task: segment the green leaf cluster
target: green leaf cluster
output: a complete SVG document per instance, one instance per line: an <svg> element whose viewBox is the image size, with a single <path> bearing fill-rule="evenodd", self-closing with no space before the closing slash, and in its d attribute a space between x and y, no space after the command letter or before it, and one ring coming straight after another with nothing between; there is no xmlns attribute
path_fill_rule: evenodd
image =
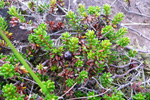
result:
<svg viewBox="0 0 150 100"><path fill-rule="evenodd" d="M62 33L62 37L61 37L63 45L64 44L66 45L63 47L67 48L68 51L69 49L69 39L71 35L71 34L68 33L70 32L64 32L66 33Z"/></svg>
<svg viewBox="0 0 150 100"><path fill-rule="evenodd" d="M66 18L70 19L69 20L69 24L73 27L74 30L80 30L80 23L81 19L78 19L76 14L74 12L70 11L69 11L66 16Z"/></svg>
<svg viewBox="0 0 150 100"><path fill-rule="evenodd" d="M0 55L0 59L5 58L3 57L7 58L3 60L6 61L10 62L10 64L14 65L20 62L19 61L19 60L14 53L10 53L10 55L4 55L2 52ZM22 54L21 52L22 57L27 60L28 59L30 58L26 57L26 54Z"/></svg>
<svg viewBox="0 0 150 100"><path fill-rule="evenodd" d="M101 8L98 6L89 6L87 10L88 13L92 15L94 15L94 13L97 18L100 14Z"/></svg>
<svg viewBox="0 0 150 100"><path fill-rule="evenodd" d="M78 10L77 10L79 15L82 16L78 18L77 15L78 14L73 13L75 12L70 11L67 13L66 18L68 18L70 26L71 24L73 28L73 29L79 32L82 32L83 31L82 27L83 25L86 30L87 26L88 25L82 24L81 25L81 21L85 19L88 15L93 15L97 18L100 14L101 8L97 6L89 6L87 10L87 13L85 7L85 6L81 4L79 4Z"/></svg>
<svg viewBox="0 0 150 100"><path fill-rule="evenodd" d="M40 80L43 81L47 81L48 79L48 75L44 75L37 72L38 73L35 73Z"/></svg>
<svg viewBox="0 0 150 100"><path fill-rule="evenodd" d="M17 88L11 83L12 84L5 84L7 85L3 86L2 92L3 90L3 96L6 97L5 100L24 100L24 95L21 96L19 93L15 93L17 92Z"/></svg>
<svg viewBox="0 0 150 100"><path fill-rule="evenodd" d="M67 79L66 82L66 86L70 87L73 86L74 82L75 83L73 79Z"/></svg>
<svg viewBox="0 0 150 100"><path fill-rule="evenodd" d="M83 17L87 17L87 14L85 10L86 10L85 7L85 5L80 4L79 3L78 8L77 10L79 15Z"/></svg>
<svg viewBox="0 0 150 100"><path fill-rule="evenodd" d="M0 75L3 76L5 77L3 78L10 78L14 76L15 74L15 69L13 65L11 64L6 63L5 65L4 63L2 67L0 67Z"/></svg>
<svg viewBox="0 0 150 100"><path fill-rule="evenodd" d="M136 50L132 50L132 49L128 52L128 56L131 57L135 57L137 55L137 51Z"/></svg>
<svg viewBox="0 0 150 100"><path fill-rule="evenodd" d="M105 26L102 30L102 34L106 36L104 37L106 37L112 41L115 41L122 37L127 33L127 29L125 28L120 28L115 34L114 29L111 25L109 25Z"/></svg>
<svg viewBox="0 0 150 100"><path fill-rule="evenodd" d="M0 17L0 28L4 31L6 31L8 24L7 26L7 21L4 21L6 20L2 17Z"/></svg>
<svg viewBox="0 0 150 100"><path fill-rule="evenodd" d="M104 4L103 7L103 12L105 16L109 16L111 13L111 6L108 4Z"/></svg>
<svg viewBox="0 0 150 100"><path fill-rule="evenodd" d="M87 95L88 96L88 100L101 100L101 97L98 97L94 95L96 95L94 91L90 92L90 90ZM94 97L90 97L90 96L94 96Z"/></svg>
<svg viewBox="0 0 150 100"><path fill-rule="evenodd" d="M50 3L51 5L55 5L57 1L58 0L51 0Z"/></svg>
<svg viewBox="0 0 150 100"><path fill-rule="evenodd" d="M0 8L4 8L5 3L4 0L0 0Z"/></svg>
<svg viewBox="0 0 150 100"><path fill-rule="evenodd" d="M64 49L64 46L59 46L61 47L55 48L54 47L53 52L52 59L55 55L62 56L62 52L64 51L63 47Z"/></svg>
<svg viewBox="0 0 150 100"><path fill-rule="evenodd" d="M34 33L30 34L28 38L29 42L38 44L39 46L43 47L44 50L50 51L53 49L51 49L53 46L53 42L54 41L50 40L50 35L47 35L46 28L46 24L43 23L39 25L37 29L34 29Z"/></svg>
<svg viewBox="0 0 150 100"><path fill-rule="evenodd" d="M147 96L143 95L140 91L139 93L135 94L133 97L134 100L145 100L145 97Z"/></svg>
<svg viewBox="0 0 150 100"><path fill-rule="evenodd" d="M79 44L78 46L79 39L75 37L71 37L69 40L69 51L74 53L75 52L78 50L79 50Z"/></svg>
<svg viewBox="0 0 150 100"><path fill-rule="evenodd" d="M78 89L75 93L75 96L78 97L83 97L87 95L87 94L79 90Z"/></svg>
<svg viewBox="0 0 150 100"><path fill-rule="evenodd" d="M62 34L62 38L60 39L64 40L62 42L66 45L64 47L68 50L73 53L77 51L79 48L79 44L78 46L79 39L75 37L72 37L70 38L71 35L67 32Z"/></svg>
<svg viewBox="0 0 150 100"><path fill-rule="evenodd" d="M79 76L77 80L77 82L79 82L79 83L83 83L85 79L87 79L88 78L88 72L85 71L82 71L79 73ZM80 79L78 80L78 79ZM80 81L79 81L80 80Z"/></svg>
<svg viewBox="0 0 150 100"><path fill-rule="evenodd" d="M19 9L15 9L17 8L13 6L10 8L9 9L8 13L11 15L17 17L15 18L19 18L20 22L23 23L26 21L24 17L25 16L21 16L21 11L19 14Z"/></svg>
<svg viewBox="0 0 150 100"><path fill-rule="evenodd" d="M53 92L55 88L55 83L50 80L49 80L45 82L44 80L43 84L45 85L45 88L46 86L49 92Z"/></svg>
<svg viewBox="0 0 150 100"><path fill-rule="evenodd" d="M106 87L110 87L113 80L111 77L113 75L108 72L108 73L105 72L101 77L100 79L102 83L103 86Z"/></svg>
<svg viewBox="0 0 150 100"><path fill-rule="evenodd" d="M96 36L93 30L89 30L87 31L89 32L85 33L87 42L89 43L87 44L86 44L89 48L93 50L97 48L97 43L99 42L98 39L97 37L96 39Z"/></svg>
<svg viewBox="0 0 150 100"><path fill-rule="evenodd" d="M84 62L81 60L77 60L77 63L76 61L75 66L79 67L83 67L82 66Z"/></svg>
<svg viewBox="0 0 150 100"><path fill-rule="evenodd" d="M47 94L45 99L43 100L58 100L58 96L57 96L54 94Z"/></svg>
<svg viewBox="0 0 150 100"><path fill-rule="evenodd" d="M114 93L112 93L112 96L110 96L106 95L105 93L103 98L106 100L126 100L122 97L123 95L124 94L120 91L117 92L117 91ZM139 98L139 100L140 100L140 99Z"/></svg>
<svg viewBox="0 0 150 100"><path fill-rule="evenodd" d="M146 92L144 95L146 96L146 99L144 100L150 100L150 92Z"/></svg>
<svg viewBox="0 0 150 100"><path fill-rule="evenodd" d="M120 39L117 41L117 44L121 46L122 47L123 47L127 46L130 42L129 38L128 37L124 37Z"/></svg>
<svg viewBox="0 0 150 100"><path fill-rule="evenodd" d="M44 65L40 64L38 65L37 66L38 71L39 70L43 70L43 66Z"/></svg>
<svg viewBox="0 0 150 100"><path fill-rule="evenodd" d="M111 42L116 43L122 47L123 47L127 46L130 42L129 38L127 37L122 37L127 33L127 29L125 28L120 28L115 34L114 29L111 25L108 25L106 26L102 29L102 34L109 39L111 40L109 41L113 41Z"/></svg>
<svg viewBox="0 0 150 100"><path fill-rule="evenodd" d="M124 16L124 14L120 12L118 13L116 14L118 15L115 15L113 20L112 21L112 25L116 25L122 21Z"/></svg>

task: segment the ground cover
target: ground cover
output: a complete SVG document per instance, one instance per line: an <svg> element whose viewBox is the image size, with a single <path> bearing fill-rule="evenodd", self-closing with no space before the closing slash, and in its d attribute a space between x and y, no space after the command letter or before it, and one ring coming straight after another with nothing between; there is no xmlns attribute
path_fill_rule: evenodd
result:
<svg viewBox="0 0 150 100"><path fill-rule="evenodd" d="M141 1L136 2L128 0L126 1L121 0L99 1L94 0L90 1L85 0L81 1L75 0L49 0L38 1L34 0L1 0L0 11L1 15L0 20L1 35L0 46L1 48L0 53L0 81L1 99L12 100L58 100L98 100L102 99L107 100L149 100L149 80L149 47L149 30L148 26L149 18L148 12L149 8L144 9L144 6L149 6L149 1L145 0L145 4ZM128 23L136 19L140 21L137 23ZM10 50L13 48L9 42L9 39L16 49ZM20 57L17 52L17 50L21 55ZM131 33L137 33L136 36ZM145 9L145 13L141 11ZM139 8L140 3L142 8ZM137 25L139 26L132 26Z"/></svg>

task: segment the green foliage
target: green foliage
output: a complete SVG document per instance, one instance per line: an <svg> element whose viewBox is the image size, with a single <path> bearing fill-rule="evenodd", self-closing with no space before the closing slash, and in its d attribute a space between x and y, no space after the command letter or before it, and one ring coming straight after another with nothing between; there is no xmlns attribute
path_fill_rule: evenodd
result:
<svg viewBox="0 0 150 100"><path fill-rule="evenodd" d="M79 49L79 44L78 46L79 39L75 37L71 37L69 40L69 51L74 53L75 52Z"/></svg>
<svg viewBox="0 0 150 100"><path fill-rule="evenodd" d="M43 70L43 66L44 65L40 64L38 65L37 66L38 71L39 70Z"/></svg>
<svg viewBox="0 0 150 100"><path fill-rule="evenodd" d="M35 7L36 6L34 2L29 1L28 4L28 6L31 10L32 6Z"/></svg>
<svg viewBox="0 0 150 100"><path fill-rule="evenodd" d="M62 56L62 53L60 53L64 51L63 46L59 46L61 47L55 48L53 50L53 57L52 57L53 59L54 55Z"/></svg>
<svg viewBox="0 0 150 100"><path fill-rule="evenodd" d="M88 57L87 55L87 58L90 59L94 60L95 58L95 54L91 49L90 52L87 53Z"/></svg>
<svg viewBox="0 0 150 100"><path fill-rule="evenodd" d="M10 41L4 34L0 28L0 34L4 40L5 40L12 50L13 52L20 61L24 66L30 74L32 77L38 84L44 92L46 94L48 94L48 90L47 89L38 78L36 75L29 66L20 54L13 45Z"/></svg>
<svg viewBox="0 0 150 100"><path fill-rule="evenodd" d="M111 13L111 6L108 4L104 4L103 7L103 12L105 16L109 16Z"/></svg>
<svg viewBox="0 0 150 100"><path fill-rule="evenodd" d="M17 64L19 61L16 57L14 53L11 53L11 55L7 55L6 61L10 61L11 64Z"/></svg>
<svg viewBox="0 0 150 100"><path fill-rule="evenodd" d="M98 42L99 42L97 37L96 39L96 35L95 35L93 30L89 30L87 31L89 32L85 33L87 42L89 43L87 45L89 48L96 49L96 47Z"/></svg>
<svg viewBox="0 0 150 100"><path fill-rule="evenodd" d="M3 86L2 92L3 90L3 96L6 97L5 100L24 100L24 95L21 96L20 94L16 93L17 92L17 88L11 83L12 84L5 84L7 85Z"/></svg>
<svg viewBox="0 0 150 100"><path fill-rule="evenodd" d="M69 20L69 24L72 25L73 29L75 30L79 30L80 28L80 27L79 23L81 19L77 19L77 15L75 13L71 11L70 10L66 16L66 18L70 19Z"/></svg>
<svg viewBox="0 0 150 100"><path fill-rule="evenodd" d="M51 49L53 46L53 42L54 41L50 40L50 35L47 35L46 28L46 24L43 23L39 25L37 29L34 29L34 33L30 34L28 38L29 42L38 44L38 45L43 47L44 50L50 51L53 49Z"/></svg>
<svg viewBox="0 0 150 100"><path fill-rule="evenodd" d="M39 95L34 93L31 97L32 98L34 99L32 100L35 100L38 96Z"/></svg>
<svg viewBox="0 0 150 100"><path fill-rule="evenodd" d="M84 62L80 60L78 60L75 64L75 66L79 67L83 67L82 66Z"/></svg>
<svg viewBox="0 0 150 100"><path fill-rule="evenodd" d="M127 32L127 28L123 28L123 27L119 29L120 30L116 32L115 38L119 38L124 36L128 31Z"/></svg>
<svg viewBox="0 0 150 100"><path fill-rule="evenodd" d="M4 8L5 2L4 4L4 0L0 0L0 8Z"/></svg>
<svg viewBox="0 0 150 100"><path fill-rule="evenodd" d="M6 20L5 22L5 18L1 17L0 18L0 29L5 32L6 32L5 34L9 36L10 36L12 35L13 34L6 31L7 27L8 27L7 22ZM0 39L0 47L3 46L7 46L7 44L3 41L5 40ZM4 1L0 1L0 6L4 3L1 4L1 2L2 2ZM1 47L0 49L1 51Z"/></svg>
<svg viewBox="0 0 150 100"><path fill-rule="evenodd" d="M88 72L84 71L81 71L79 74L78 80L79 78L80 80L79 82L77 79L77 82L81 83L85 82L83 81L88 78Z"/></svg>
<svg viewBox="0 0 150 100"><path fill-rule="evenodd" d="M101 8L97 6L89 6L87 10L88 13L92 15L94 15L94 13L97 18L100 14Z"/></svg>
<svg viewBox="0 0 150 100"><path fill-rule="evenodd" d="M10 4L10 2L8 1L6 3L8 7Z"/></svg>
<svg viewBox="0 0 150 100"><path fill-rule="evenodd" d="M137 55L137 51L136 50L132 50L132 49L128 52L128 56L131 57L135 57Z"/></svg>
<svg viewBox="0 0 150 100"><path fill-rule="evenodd" d="M42 3L39 7L38 5L38 12L40 12L44 13L46 11L43 11L50 8L50 4L44 3L42 6Z"/></svg>
<svg viewBox="0 0 150 100"><path fill-rule="evenodd" d="M76 86L80 87L82 82L82 85L84 85L91 76L100 76L100 80L99 80L103 87L108 88L112 85L113 78L111 78L112 74L106 72L105 66L108 65L108 68L112 64L119 66L129 61L129 58L121 54L121 53L118 49L119 45L123 48L129 44L129 38L123 37L127 32L127 28L120 28L119 30L115 29L115 25L122 21L124 16L123 13L118 13L110 23L106 20L100 20L107 18L111 13L111 7L107 4L104 5L102 10L104 15L100 17L101 8L97 6L91 6L87 9L85 9L85 5L79 4L78 15L71 11L67 12L67 16L69 23L77 34L74 38L69 32L63 33L61 39L64 46L56 47L53 46L53 42L47 32L47 25L43 23L38 26L29 36L28 39L30 43L35 43L39 51L42 51L44 48L44 52L47 50L46 55L42 55L44 60L49 61L45 63L49 71L44 71L44 67L42 64L38 64L34 71L35 71L36 75L32 75L33 78L37 76L40 80L35 80L40 85L41 89L45 94L43 94L44 100L57 100L59 96L54 96L56 95L51 93L55 91L55 83L48 79L53 75L64 77L61 80L67 84L65 84L58 82L57 84L64 86L64 92L71 87L77 82ZM110 100L124 100L122 97L123 93L119 91L111 91L111 96L104 94L104 97L96 97L95 95L97 95L93 90L92 92L86 91L81 91L73 88L75 94L71 94L72 90L70 90L70 93L65 94L65 99L72 95L77 97L88 96L88 100L99 100L103 99ZM17 59L13 54L6 56L0 53L0 59L6 57L5 61L9 61L10 63L4 64L0 69L1 73L0 74L4 76L4 78L10 78L15 75L15 71L13 65L19 63L19 59ZM50 6L46 4L38 6L39 11L43 11L48 8L53 9L52 7L57 7L56 3L59 3L59 0L50 0ZM8 13L13 16L18 17L22 23L24 18L15 7L10 7ZM2 17L0 20L0 24L2 31L7 29L6 23ZM128 51L129 57L136 57L137 52L133 50ZM70 60L67 60L65 56L66 51L71 54ZM30 2L28 4L29 8L36 7L34 3ZM35 48L34 50L27 50L28 54L32 52L32 54L36 52ZM115 76L114 69L118 71L118 69L112 68L111 71ZM17 96L15 95L12 100L15 100ZM98 20L102 22L94 24ZM41 79L44 83L39 83ZM22 99L20 95L18 95L18 98ZM134 96L138 99L138 94ZM106 22L107 25L101 25ZM95 90L95 86L91 89ZM34 74L31 69L31 74ZM49 90L46 91L45 87ZM44 58L48 56L48 59ZM14 90L16 92L16 86ZM5 94L11 94L6 92ZM95 97L89 97L91 96L95 96ZM42 60L40 63L44 61ZM36 98L36 96L32 98ZM50 75L49 73L50 70Z"/></svg>
<svg viewBox="0 0 150 100"><path fill-rule="evenodd" d="M121 38L121 39L117 41L117 44L121 46L122 47L124 47L128 45L130 41L128 37L125 37Z"/></svg>
<svg viewBox="0 0 150 100"><path fill-rule="evenodd" d="M3 81L1 82L0 83L0 89L2 90L3 85L5 85L5 82Z"/></svg>
<svg viewBox="0 0 150 100"><path fill-rule="evenodd" d="M69 51L74 53L75 52L79 49L79 44L78 46L79 39L75 37L68 38L71 36L68 32L62 34L62 39L63 41L62 42L66 45L64 47L68 49L66 50L70 50Z"/></svg>
<svg viewBox="0 0 150 100"><path fill-rule="evenodd" d="M112 26L110 25L105 26L102 30L102 34L106 36L104 37L108 37L108 39L112 40L115 35L115 33Z"/></svg>
<svg viewBox="0 0 150 100"><path fill-rule="evenodd" d="M97 58L100 62L100 60L104 61L105 58L110 54L111 54L110 49L111 49L110 45L111 47L112 43L111 44L109 40L105 40L103 41L102 41L98 48L98 50L96 52Z"/></svg>
<svg viewBox="0 0 150 100"><path fill-rule="evenodd" d="M80 16L83 16L80 18L78 18L76 14L74 12L70 11L67 13L66 18L68 18L70 26L71 24L73 28L73 29L78 32L82 32L83 30L82 31L82 26L81 21L84 20L85 20L85 19L88 15L88 14L93 15L96 17L98 17L100 15L100 11L101 11L100 7L96 6L95 8L95 6L91 6L87 9L87 13L86 12L85 6L81 4L79 4L78 12ZM83 25L85 29L87 26L87 25Z"/></svg>
<svg viewBox="0 0 150 100"><path fill-rule="evenodd" d="M113 75L108 72L107 74L106 72L100 77L102 78L100 78L103 86L106 87L110 87L113 80L111 77Z"/></svg>
<svg viewBox="0 0 150 100"><path fill-rule="evenodd" d="M57 100L58 98L59 97L54 95L56 94L47 94L45 99L43 100Z"/></svg>
<svg viewBox="0 0 150 100"><path fill-rule="evenodd" d="M2 17L0 17L0 29L5 32L7 32L5 34L9 36L13 34L12 33L8 33L6 30L8 26L7 23L8 22L4 20L6 19ZM7 46L7 44L3 41L5 40L0 39L0 47L3 46ZM1 9L1 5L3 4L3 1L0 1L0 7ZM1 47L0 49L1 51ZM1 54L0 53L0 55L1 55Z"/></svg>
<svg viewBox="0 0 150 100"><path fill-rule="evenodd" d="M134 95L133 98L135 100L145 100L145 97L147 96L143 95L140 91L139 93Z"/></svg>
<svg viewBox="0 0 150 100"><path fill-rule="evenodd" d="M107 34L104 36L109 38L107 39L111 39L110 40L115 42L116 41L122 37L127 33L127 29L125 28L121 28L115 33L112 26L110 25L106 26L104 26L106 27L102 29L102 34Z"/></svg>
<svg viewBox="0 0 150 100"><path fill-rule="evenodd" d="M51 71L55 72L58 68L57 65L54 65L51 67Z"/></svg>
<svg viewBox="0 0 150 100"><path fill-rule="evenodd" d="M120 91L117 92L116 90L115 93L113 93L111 97L105 94L104 93L104 97L102 97L106 100L126 100L122 97L123 95L124 94ZM140 100L140 99L139 98L139 100Z"/></svg>
<svg viewBox="0 0 150 100"><path fill-rule="evenodd" d="M4 21L6 20L2 17L0 17L0 28L4 31L6 31L8 24L7 26L7 21Z"/></svg>
<svg viewBox="0 0 150 100"><path fill-rule="evenodd" d="M25 16L21 16L21 11L19 14L19 9L15 9L17 8L13 6L10 8L9 9L8 13L11 15L17 17L15 18L19 18L20 22L24 23L26 21L24 17Z"/></svg>
<svg viewBox="0 0 150 100"><path fill-rule="evenodd" d="M150 92L146 92L144 95L146 96L146 99L144 100L150 100Z"/></svg>
<svg viewBox="0 0 150 100"><path fill-rule="evenodd" d="M85 5L79 4L79 6L77 10L80 16L85 17L87 17L87 13L85 11Z"/></svg>
<svg viewBox="0 0 150 100"><path fill-rule="evenodd" d="M0 59L5 58L3 57L7 58L3 61L7 61L11 63L10 64L14 65L20 62L19 61L19 60L14 53L10 53L10 55L3 55L3 53L0 54ZM27 60L30 58L26 57L26 55L21 53L22 57Z"/></svg>
<svg viewBox="0 0 150 100"><path fill-rule="evenodd" d="M2 67L0 67L0 75L3 76L5 77L3 78L10 78L14 76L15 74L15 69L13 65L11 64L6 63L5 65L4 63Z"/></svg>
<svg viewBox="0 0 150 100"><path fill-rule="evenodd" d="M110 48L111 44L109 40L100 41L102 42L100 43L98 42L100 42L96 37L95 39L96 35L94 35L94 31L88 31L86 34L86 38L88 39L86 39L88 43L87 45L90 49L91 48L87 54L88 55L87 58L90 59L94 60L96 55L97 57L97 59L98 61L103 60L107 57L108 54L110 54L110 50L111 46Z"/></svg>
<svg viewBox="0 0 150 100"><path fill-rule="evenodd" d="M51 0L50 3L51 5L55 5L57 0Z"/></svg>
<svg viewBox="0 0 150 100"><path fill-rule="evenodd" d="M55 88L55 83L54 82L50 82L52 81L50 80L47 81L42 83L45 85L45 88L46 86L49 92L53 92Z"/></svg>
<svg viewBox="0 0 150 100"><path fill-rule="evenodd" d="M8 13L13 16L18 17L19 17L19 9L15 9L17 8L13 6L10 8L9 9Z"/></svg>
<svg viewBox="0 0 150 100"><path fill-rule="evenodd" d="M70 87L74 85L72 84L76 83L72 80L74 79L67 79L66 82L66 86Z"/></svg>
<svg viewBox="0 0 150 100"><path fill-rule="evenodd" d="M114 18L112 21L112 25L116 25L122 21L124 16L124 14L120 12L118 14L117 12L117 16L116 14Z"/></svg>
<svg viewBox="0 0 150 100"><path fill-rule="evenodd" d="M96 96L95 95L95 92L93 90L92 92L88 92L87 97L88 95L88 100L101 100L101 98ZM95 97L89 97L91 96L95 96Z"/></svg>
<svg viewBox="0 0 150 100"><path fill-rule="evenodd" d="M87 94L82 92L79 90L78 89L75 93L75 96L78 97L86 96Z"/></svg>
<svg viewBox="0 0 150 100"><path fill-rule="evenodd" d="M70 35L67 31L66 33L62 33L62 37L61 37L63 45L64 44L66 45L63 47L67 48L68 51L69 49L69 39L71 35L71 33Z"/></svg>
<svg viewBox="0 0 150 100"><path fill-rule="evenodd" d="M122 47L123 47L127 46L130 42L129 38L127 37L122 37L127 33L127 29L125 28L121 28L115 33L112 26L110 25L106 26L104 26L106 27L102 29L102 34L104 34L106 38L107 37L109 40L110 38L110 41L114 42L121 46Z"/></svg>
<svg viewBox="0 0 150 100"><path fill-rule="evenodd" d="M48 79L48 75L44 75L37 72L36 74L38 78L42 81L47 81Z"/></svg>

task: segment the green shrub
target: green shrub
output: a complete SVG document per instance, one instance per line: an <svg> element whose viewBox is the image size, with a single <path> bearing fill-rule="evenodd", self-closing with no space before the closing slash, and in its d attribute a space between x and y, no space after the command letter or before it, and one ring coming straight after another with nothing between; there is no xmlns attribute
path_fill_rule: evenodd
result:
<svg viewBox="0 0 150 100"><path fill-rule="evenodd" d="M77 14L72 11L67 12L66 17L68 20L69 27L77 34L73 36L71 32L65 32L61 34L60 41L64 44L60 46L55 45L58 40L54 42L51 38L48 32L48 25L43 22L38 25L36 29L35 27L32 32L28 38L31 48L27 49L27 54L23 55L22 53L23 59L19 54L12 45L2 33L1 34L15 53L14 54L6 55L0 54L1 61L9 61L10 64L7 63L0 67L0 75L7 79L20 81L24 83L30 82L38 84L37 88L37 95L33 94L30 99L37 98L38 94L42 99L47 100L57 100L58 98L69 99L76 97L82 97L91 100L99 100L103 99L110 100L124 100L123 95L124 95L121 91L117 91L115 83L116 79L112 78L118 73L118 69L120 65L124 65L131 61L129 57L134 57L138 54L135 50L131 50L123 51L130 41L128 37L123 37L128 31L127 29L122 27L118 30L116 27L123 19L124 15L123 13L119 13L115 15L113 21L109 20L109 16L111 13L111 6L105 4L102 8L97 6L90 6L86 9L84 5L80 4L77 10ZM9 100L10 99L15 100L17 99L22 100L24 95L19 94L16 87L10 82L10 84L3 85L3 97ZM49 7L51 15L57 5L63 1L61 0L51 0L49 4L43 4L46 5L45 9L43 5L38 5L33 1L28 3L28 7L33 11L37 10L44 13ZM8 13L14 17L18 18L22 24L26 22L26 21L19 11L20 10L13 6L9 9ZM30 62L26 63L23 58L29 61L28 56L32 57L35 56L40 59L38 63L34 63ZM0 18L1 30L6 31L7 25L3 18ZM134 95L132 99L139 100L144 100L143 94L139 93ZM96 82L91 82L91 78L95 77ZM101 93L105 92L108 91L106 94L98 95ZM20 61L21 61L23 65L20 65ZM30 25L33 25L30 20ZM55 96L62 94L62 96ZM36 82L32 81L33 78ZM34 88L31 89L35 92ZM26 93L25 97L28 97ZM28 64L32 65L29 67ZM32 71L30 67L32 66ZM126 73L128 71L125 69ZM125 76L124 74L121 76ZM59 91L58 93L55 91Z"/></svg>

